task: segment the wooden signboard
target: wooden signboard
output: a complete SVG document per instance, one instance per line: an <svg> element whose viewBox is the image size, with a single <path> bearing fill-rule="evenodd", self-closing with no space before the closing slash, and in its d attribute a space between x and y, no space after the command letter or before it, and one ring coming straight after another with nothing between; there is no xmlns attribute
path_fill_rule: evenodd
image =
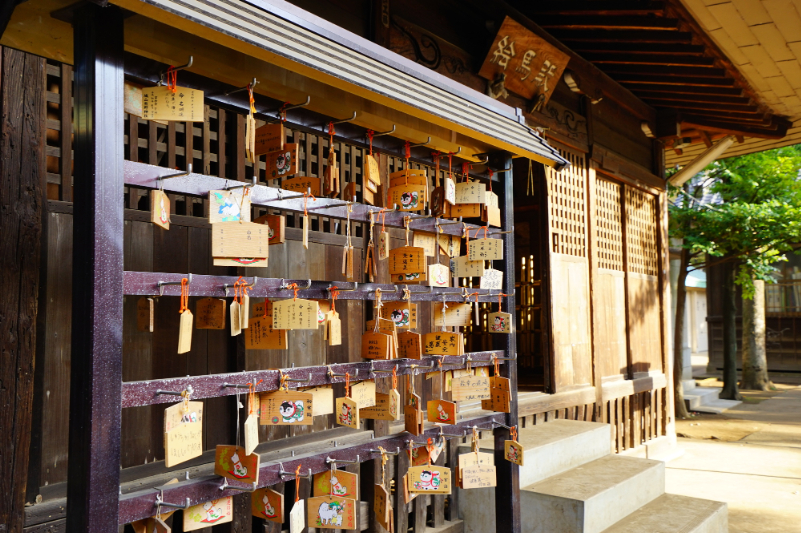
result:
<svg viewBox="0 0 801 533"><path fill-rule="evenodd" d="M285 136L283 121L275 123L266 124L260 127L255 130L255 155L261 155L282 150L284 148Z"/></svg>
<svg viewBox="0 0 801 533"><path fill-rule="evenodd" d="M499 29L479 72L480 76L493 82L502 74L506 74L505 88L530 100L535 100L540 107L547 103L569 60L569 56L509 17L507 16Z"/></svg>
<svg viewBox="0 0 801 533"><path fill-rule="evenodd" d="M196 329L207 329L220 330L225 329L226 308L226 304L225 300L216 298L204 298L197 301L195 314L196 316Z"/></svg>
<svg viewBox="0 0 801 533"><path fill-rule="evenodd" d="M428 285L435 287L440 287L442 288L450 286L451 272L448 266L437 263L429 265L428 270Z"/></svg>
<svg viewBox="0 0 801 533"><path fill-rule="evenodd" d="M480 289L502 290L503 276L503 271L489 268L491 269L484 269L483 273L480 280Z"/></svg>
<svg viewBox="0 0 801 533"><path fill-rule="evenodd" d="M245 193L246 188L234 190L213 190L209 191L209 223L213 224L220 222L250 222L251 218L251 208L250 195Z"/></svg>
<svg viewBox="0 0 801 533"><path fill-rule="evenodd" d="M202 438L203 402L190 401L186 404L181 402L165 409L164 416L164 432L165 466L170 467L202 455L203 447Z"/></svg>
<svg viewBox="0 0 801 533"><path fill-rule="evenodd" d="M283 180L281 183L281 188L291 191L295 191L305 193L311 188L311 194L316 197L322 197L322 186L320 178L312 177L296 177Z"/></svg>
<svg viewBox="0 0 801 533"><path fill-rule="evenodd" d="M503 240L501 239L480 238L470 240L468 254L468 259L472 261L501 260L503 259Z"/></svg>
<svg viewBox="0 0 801 533"><path fill-rule="evenodd" d="M422 338L420 334L409 331L398 333L398 341L399 345L398 354L399 358L422 359Z"/></svg>
<svg viewBox="0 0 801 533"><path fill-rule="evenodd" d="M214 525L232 522L233 518L233 506L232 497L227 497L207 502L190 507L183 512L183 531L187 532L210 527Z"/></svg>
<svg viewBox="0 0 801 533"><path fill-rule="evenodd" d="M167 86L146 87L142 91L142 118L149 120L193 122L204 122L204 91L180 87L176 87L176 91L172 92Z"/></svg>
<svg viewBox="0 0 801 533"><path fill-rule="evenodd" d="M424 250L422 248L407 246L396 248L389 251L389 274L398 274L421 273L426 271L426 262Z"/></svg>
<svg viewBox="0 0 801 533"><path fill-rule="evenodd" d="M376 385L374 381L363 381L351 386L351 393L350 397L356 402L359 409L371 407L376 405Z"/></svg>
<svg viewBox="0 0 801 533"><path fill-rule="evenodd" d="M511 333L511 314L502 312L495 312L487 315L488 327L490 333Z"/></svg>
<svg viewBox="0 0 801 533"><path fill-rule="evenodd" d="M423 350L425 355L442 355L455 356L463 354L463 342L462 335L458 333L444 332L433 332L423 335Z"/></svg>
<svg viewBox="0 0 801 533"><path fill-rule="evenodd" d="M457 405L453 402L443 400L430 400L427 404L427 409L428 421L431 422L447 424L455 424L457 421Z"/></svg>
<svg viewBox="0 0 801 533"><path fill-rule="evenodd" d="M265 224L269 227L268 234L269 245L279 244L283 244L285 241L286 218L282 215L264 215L257 218L254 223Z"/></svg>
<svg viewBox="0 0 801 533"><path fill-rule="evenodd" d="M290 330L295 329L308 329L317 330L319 325L317 319L318 303L312 300L296 299L279 300L273 303L273 328L278 329Z"/></svg>
<svg viewBox="0 0 801 533"><path fill-rule="evenodd" d="M407 488L410 493L430 493L451 494L451 473L449 468L437 465L425 466L417 466L409 468L407 475Z"/></svg>
<svg viewBox="0 0 801 533"><path fill-rule="evenodd" d="M459 378L454 378L452 384L452 397L454 401L469 401L489 399L491 397L490 393L489 378L482 376L464 376Z"/></svg>
<svg viewBox="0 0 801 533"><path fill-rule="evenodd" d="M240 223L224 222L212 223L212 257L219 258L268 258L268 228L261 224L246 222Z"/></svg>
<svg viewBox="0 0 801 533"><path fill-rule="evenodd" d="M154 328L154 302L153 298L141 297L137 302L137 330L144 332L153 332Z"/></svg>
<svg viewBox="0 0 801 533"><path fill-rule="evenodd" d="M253 492L251 498L251 508L252 516L265 519L269 521L281 524L284 522L284 495L269 488L261 488Z"/></svg>
<svg viewBox="0 0 801 533"><path fill-rule="evenodd" d="M451 259L450 267L451 271L455 277L478 277L484 274L484 261L472 261L466 256L460 256Z"/></svg>
<svg viewBox="0 0 801 533"><path fill-rule="evenodd" d="M261 349L273 349L286 350L288 347L288 337L287 330L277 330L273 328L272 316L259 315L249 320L248 327L244 332L245 344L245 348L250 350Z"/></svg>
<svg viewBox="0 0 801 533"><path fill-rule="evenodd" d="M256 454L247 455L244 448L231 445L216 445L214 474L220 476L248 483L258 483L260 456Z"/></svg>
<svg viewBox="0 0 801 533"><path fill-rule="evenodd" d="M359 415L359 410L356 402L350 398L344 397L336 398L336 420L338 424L358 429L360 424Z"/></svg>
<svg viewBox="0 0 801 533"><path fill-rule="evenodd" d="M266 174L268 179L274 179L294 175L298 170L298 145L295 143L286 143L283 149L269 153L266 158Z"/></svg>
<svg viewBox="0 0 801 533"><path fill-rule="evenodd" d="M167 230L170 230L170 201L168 195L161 190L150 190L150 197L151 222Z"/></svg>
<svg viewBox="0 0 801 533"><path fill-rule="evenodd" d="M308 500L308 526L320 529L342 529L351 530L356 528L356 499L338 497L329 495L310 498Z"/></svg>
<svg viewBox="0 0 801 533"><path fill-rule="evenodd" d="M393 321L396 328L409 329L413 329L417 328L417 304L410 304L406 302L386 302L381 309L381 317L385 319L389 319Z"/></svg>
<svg viewBox="0 0 801 533"><path fill-rule="evenodd" d="M313 396L308 393L296 391L278 391L260 394L260 425L313 425Z"/></svg>
<svg viewBox="0 0 801 533"><path fill-rule="evenodd" d="M357 474L352 473L341 470L334 472L330 470L321 473L315 474L313 478L313 495L320 496L331 494L336 497L349 497L355 499L359 499L359 479Z"/></svg>
<svg viewBox="0 0 801 533"><path fill-rule="evenodd" d="M449 327L465 327L471 325L471 317L472 305L468 303L460 303L452 302L445 309L445 304L434 302L433 307L434 315L433 322L436 327L444 326ZM443 317L443 310L444 312L444 320Z"/></svg>

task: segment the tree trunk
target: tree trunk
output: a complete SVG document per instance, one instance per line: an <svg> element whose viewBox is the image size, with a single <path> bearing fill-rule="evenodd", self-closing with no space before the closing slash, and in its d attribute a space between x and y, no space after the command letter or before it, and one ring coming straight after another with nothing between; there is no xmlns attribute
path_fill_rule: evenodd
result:
<svg viewBox="0 0 801 533"><path fill-rule="evenodd" d="M764 280L754 280L755 293L753 299L743 299L743 366L741 388L748 390L770 390L772 387L767 370L765 335L766 334L765 311Z"/></svg>
<svg viewBox="0 0 801 533"><path fill-rule="evenodd" d="M684 323L686 300L686 287L687 269L689 265L689 251L685 248L681 249L680 267L678 275L676 298L676 313L674 323L674 361L673 366L675 417L685 419L691 417L684 402L682 381L683 357L683 349Z"/></svg>
<svg viewBox="0 0 801 533"><path fill-rule="evenodd" d="M723 331L723 360L724 364L723 375L723 388L719 396L721 399L742 400L737 385L737 348L736 325L736 292L734 284L734 276L736 264L733 258L721 263L721 283Z"/></svg>

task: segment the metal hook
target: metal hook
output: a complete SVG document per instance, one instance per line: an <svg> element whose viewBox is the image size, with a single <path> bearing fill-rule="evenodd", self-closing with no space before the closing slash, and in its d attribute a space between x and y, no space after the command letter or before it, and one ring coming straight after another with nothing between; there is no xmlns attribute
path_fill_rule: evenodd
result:
<svg viewBox="0 0 801 533"><path fill-rule="evenodd" d="M331 208L345 206L350 205L354 202L346 201L341 201L340 203L328 204L326 205L309 207L305 210L310 211L323 209L327 209Z"/></svg>
<svg viewBox="0 0 801 533"><path fill-rule="evenodd" d="M511 171L512 169L511 165L510 167L509 167L502 169L497 169L489 167L488 166L488 170L492 170L494 173L507 172Z"/></svg>
<svg viewBox="0 0 801 533"><path fill-rule="evenodd" d="M279 476L283 477L283 476L287 475L296 476L295 472L289 472L285 471L283 467L282 462L279 462ZM301 477L311 479L313 475L310 467L308 470L310 472L307 474L298 475L298 477Z"/></svg>
<svg viewBox="0 0 801 533"><path fill-rule="evenodd" d="M285 378L285 381L290 382L310 382L312 379L312 374L313 373L309 372L309 379L305 379ZM282 380L286 374L283 370L279 370L280 375Z"/></svg>
<svg viewBox="0 0 801 533"><path fill-rule="evenodd" d="M352 116L350 118L335 120L330 121L329 123L323 126L325 130L326 125L334 124L338 124L350 122L356 119L357 115L357 111L354 111Z"/></svg>
<svg viewBox="0 0 801 533"><path fill-rule="evenodd" d="M357 291L359 283L357 282L353 282L354 284L353 288L341 288L337 285L334 285L333 283L328 286L327 291L330 292L335 288L337 291L342 292L348 292Z"/></svg>
<svg viewBox="0 0 801 533"><path fill-rule="evenodd" d="M193 56L190 55L188 62L184 65L172 68L167 70L168 71L163 71L159 73L160 78L159 85L163 85L163 81L164 75L168 72L175 72L190 68L192 67L193 63Z"/></svg>
<svg viewBox="0 0 801 533"><path fill-rule="evenodd" d="M448 156L449 155L457 155L461 153L462 152L462 148L463 147L459 146L456 152L449 152Z"/></svg>
<svg viewBox="0 0 801 533"><path fill-rule="evenodd" d="M231 90L224 93L222 95L226 96L247 90L249 88L252 90L258 83L257 79L254 77L249 85Z"/></svg>
<svg viewBox="0 0 801 533"><path fill-rule="evenodd" d="M447 434L443 432L442 427L443 426L438 425L437 428L438 428L440 437L449 437L462 438L466 436L466 432L464 429L462 434Z"/></svg>
<svg viewBox="0 0 801 533"><path fill-rule="evenodd" d="M371 365L370 372L373 373L390 373L397 372L398 366L399 365L394 365L394 370L389 370L375 369L374 366L374 361L371 361Z"/></svg>
<svg viewBox="0 0 801 533"><path fill-rule="evenodd" d="M432 361L430 365L426 366L419 365L415 364L410 365L409 368L412 369L413 374L415 370L416 369L422 369L420 370L430 369L434 368L435 365L433 361Z"/></svg>
<svg viewBox="0 0 801 533"><path fill-rule="evenodd" d="M294 199L302 198L307 195L302 194L284 197L283 192L284 190L279 188L278 191L278 199L273 201L284 201ZM307 188L307 194L311 194L310 188Z"/></svg>
<svg viewBox="0 0 801 533"><path fill-rule="evenodd" d="M358 453L356 456L356 461L345 460L341 460L333 459L329 457L326 458L326 463L329 464L333 463L335 464L339 463L346 464L360 464L359 457Z"/></svg>
<svg viewBox="0 0 801 533"><path fill-rule="evenodd" d="M511 230L507 231L497 231L489 232L489 235L494 235L509 234L514 233L514 230Z"/></svg>
<svg viewBox="0 0 801 533"><path fill-rule="evenodd" d="M397 449L395 452L387 451L383 451L375 449L371 449L370 452L373 453L377 453L381 454L382 453L388 455L399 455L400 453L400 447L397 447Z"/></svg>
<svg viewBox="0 0 801 533"><path fill-rule="evenodd" d="M281 290L290 290L288 284L286 283L284 278L281 278L281 284L278 289ZM308 278L306 287L297 287L300 289L308 289L311 287L311 283L312 283L311 279L309 279Z"/></svg>
<svg viewBox="0 0 801 533"><path fill-rule="evenodd" d="M428 138L426 142L421 143L409 144L410 148L425 146L431 143L431 138L429 135Z"/></svg>
<svg viewBox="0 0 801 533"><path fill-rule="evenodd" d="M245 492L254 492L257 488L257 482L254 481L252 484L252 488L248 487L239 487L228 484L228 479L224 477L224 483L218 488L222 491L227 489L240 491Z"/></svg>
<svg viewBox="0 0 801 533"><path fill-rule="evenodd" d="M397 125L393 124L392 129L388 131L382 132L375 132L373 133L373 137L383 136L391 134L395 132L396 130L396 126Z"/></svg>
<svg viewBox="0 0 801 533"><path fill-rule="evenodd" d="M253 283L250 284L240 285L249 288L253 288L256 284L258 277L254 275ZM228 291L229 287L233 287L236 285L232 284L224 284L223 286L225 293L226 298L228 295Z"/></svg>
<svg viewBox="0 0 801 533"><path fill-rule="evenodd" d="M483 153L479 153L477 154L473 154L473 157L480 160L482 165L483 164L487 164L489 160L489 154Z"/></svg>
<svg viewBox="0 0 801 533"><path fill-rule="evenodd" d="M425 289L427 290L413 291L409 291L412 292L414 294L428 294L432 293L432 286L425 286Z"/></svg>
<svg viewBox="0 0 801 533"><path fill-rule="evenodd" d="M334 373L331 367L330 365L328 368L328 374L330 380L334 377L346 377L345 373L340 374L338 373ZM353 376L358 376L358 369L355 369Z"/></svg>
<svg viewBox="0 0 801 533"><path fill-rule="evenodd" d="M284 107L283 104L278 110L274 111L278 116L279 120L281 119L281 113L286 113L286 111L293 109L307 106L310 102L310 95L307 95L305 102L297 104L292 104Z"/></svg>
<svg viewBox="0 0 801 533"><path fill-rule="evenodd" d="M161 506L170 507L178 509L187 509L190 504L190 500L187 496L185 504L175 504L163 501L163 490L162 488L156 498L156 507Z"/></svg>
<svg viewBox="0 0 801 533"><path fill-rule="evenodd" d="M187 166L187 170L185 171L170 175L158 177L157 176L156 181L157 185L161 183L164 180L169 179L186 176L192 174L192 165L190 162Z"/></svg>
<svg viewBox="0 0 801 533"><path fill-rule="evenodd" d="M159 296L163 296L163 287L169 285L181 285L183 281L158 281L157 285L159 289ZM187 284L191 284L192 280L192 275L190 272L187 277Z"/></svg>

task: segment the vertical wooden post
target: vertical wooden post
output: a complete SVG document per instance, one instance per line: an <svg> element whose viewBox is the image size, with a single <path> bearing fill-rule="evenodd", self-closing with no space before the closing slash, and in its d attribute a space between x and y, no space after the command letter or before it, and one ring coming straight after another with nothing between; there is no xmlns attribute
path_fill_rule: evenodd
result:
<svg viewBox="0 0 801 533"><path fill-rule="evenodd" d="M37 313L40 271L40 256L46 186L45 181L45 62L42 58L5 47L2 51L2 70L0 90L0 221L0 290L3 296L0 300L0 345L2 349L0 360L0 425L3 429L3 438L0 442L1 471L0 480L0 522L3 531L21 532L24 524L24 511L32 422L35 356L37 333ZM37 494L39 484L37 476L32 492ZM34 466L31 471L38 473L39 469Z"/></svg>
<svg viewBox="0 0 801 533"><path fill-rule="evenodd" d="M502 230L513 232L502 235L504 242L504 259L501 267L504 272L503 292L508 295L502 308L506 312L511 314L510 322L513 326L513 333L508 335L493 335L493 349L504 349L506 357L516 357L517 352L516 339L517 328L515 287L514 204L513 171L498 173L503 176L498 187L499 204L501 212ZM496 517L496 532L501 533L519 533L521 529L520 515L519 466L504 459L504 442L510 439L510 432L505 428L499 428L494 431L495 441L495 461L497 472L497 487L495 491ZM500 366L501 374L510 380L510 389L513 400L510 405L510 411L505 418L505 424L510 427L518 424L517 399L517 360L511 360ZM490 155L489 162L491 167L501 169L510 168L513 163L509 153L495 153Z"/></svg>
<svg viewBox="0 0 801 533"><path fill-rule="evenodd" d="M123 118L123 18L121 10L115 6L103 7L89 3L74 11L75 105L75 157L73 283L72 316L81 318L72 321L70 417L66 530L94 533L116 533L118 529L118 497L120 473L120 437L122 364L123 194Z"/></svg>

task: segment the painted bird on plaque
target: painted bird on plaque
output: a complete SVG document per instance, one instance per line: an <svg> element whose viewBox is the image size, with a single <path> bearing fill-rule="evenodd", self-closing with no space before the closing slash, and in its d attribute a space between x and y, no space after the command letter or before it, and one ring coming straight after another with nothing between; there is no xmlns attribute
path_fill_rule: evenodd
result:
<svg viewBox="0 0 801 533"><path fill-rule="evenodd" d="M308 500L308 521L309 527L314 527L318 529L356 529L356 499L339 497L328 495L310 498Z"/></svg>
<svg viewBox="0 0 801 533"><path fill-rule="evenodd" d="M251 510L252 516L265 519L269 521L278 523L280 524L284 522L284 495L269 488L262 488L253 492L251 496Z"/></svg>
<svg viewBox="0 0 801 533"><path fill-rule="evenodd" d="M426 465L424 466L417 466L409 468L407 475L407 488L410 493L432 493L451 494L451 473L449 468L437 465Z"/></svg>
<svg viewBox="0 0 801 533"><path fill-rule="evenodd" d="M312 394L296 391L277 391L260 395L260 425L313 425L313 398Z"/></svg>
<svg viewBox="0 0 801 533"><path fill-rule="evenodd" d="M210 501L190 507L183 512L183 531L187 532L205 528L215 525L231 522L233 519L233 505L231 496Z"/></svg>
<svg viewBox="0 0 801 533"><path fill-rule="evenodd" d="M258 483L260 458L259 454L246 454L244 448L232 445L216 445L214 474L219 476L248 483Z"/></svg>
<svg viewBox="0 0 801 533"><path fill-rule="evenodd" d="M458 409L456 404L453 402L439 399L441 400L430 400L427 404L427 413L429 422L451 424L455 424L457 420L456 415Z"/></svg>

